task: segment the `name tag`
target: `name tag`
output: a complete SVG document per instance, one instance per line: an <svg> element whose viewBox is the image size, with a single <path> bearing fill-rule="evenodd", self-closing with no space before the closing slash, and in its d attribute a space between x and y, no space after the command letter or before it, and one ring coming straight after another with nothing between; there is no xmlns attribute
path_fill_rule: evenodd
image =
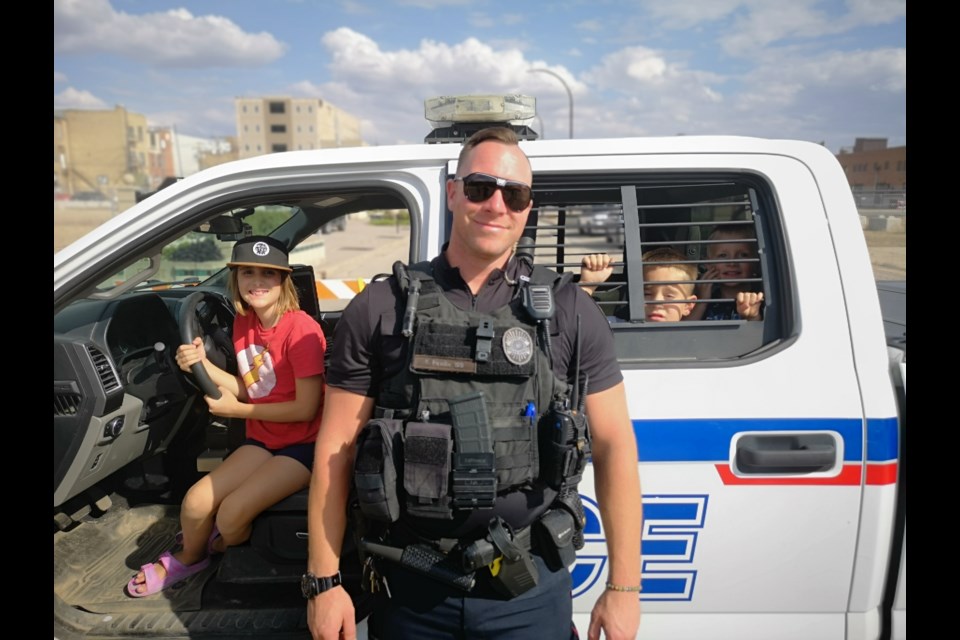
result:
<svg viewBox="0 0 960 640"><path fill-rule="evenodd" d="M470 359L416 354L413 358L412 364L413 370L426 371L468 373L476 373L477 369L476 361Z"/></svg>

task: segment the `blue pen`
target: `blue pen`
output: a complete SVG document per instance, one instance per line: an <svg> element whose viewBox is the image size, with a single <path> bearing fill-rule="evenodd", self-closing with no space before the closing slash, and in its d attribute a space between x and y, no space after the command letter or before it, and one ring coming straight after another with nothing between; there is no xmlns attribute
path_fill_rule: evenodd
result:
<svg viewBox="0 0 960 640"><path fill-rule="evenodd" d="M533 401L529 401L524 412L524 416L528 418L531 426L537 414L536 411L536 406Z"/></svg>

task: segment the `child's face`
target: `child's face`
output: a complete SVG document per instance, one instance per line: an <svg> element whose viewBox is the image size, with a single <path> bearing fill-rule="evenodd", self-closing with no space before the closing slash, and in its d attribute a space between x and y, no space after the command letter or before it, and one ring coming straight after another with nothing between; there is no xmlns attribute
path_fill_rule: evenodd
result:
<svg viewBox="0 0 960 640"><path fill-rule="evenodd" d="M713 244L707 246L707 257L711 260L724 260L724 262L712 264L707 268L714 271L717 279L742 279L755 277L755 262L742 262L742 260L751 260L757 257L755 244L750 243L733 241L728 243ZM730 285L736 286L735 282Z"/></svg>
<svg viewBox="0 0 960 640"><path fill-rule="evenodd" d="M679 300L693 300L697 297L692 293L692 286L683 284L657 284L663 281L689 280L688 276L682 270L669 266L660 266L644 268L644 282L645 316L647 321L658 322L677 322L692 312L695 302L672 302Z"/></svg>
<svg viewBox="0 0 960 640"><path fill-rule="evenodd" d="M237 278L238 290L241 297L258 315L276 305L279 300L281 289L282 275L279 270L268 267L260 267L242 266L237 268Z"/></svg>

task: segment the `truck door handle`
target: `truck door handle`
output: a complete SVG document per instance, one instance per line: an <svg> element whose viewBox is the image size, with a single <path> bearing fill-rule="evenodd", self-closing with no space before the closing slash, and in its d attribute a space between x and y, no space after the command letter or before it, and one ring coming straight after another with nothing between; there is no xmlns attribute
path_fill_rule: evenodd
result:
<svg viewBox="0 0 960 640"><path fill-rule="evenodd" d="M836 465L838 448L834 436L826 433L794 434L748 435L739 438L736 447L736 464L739 472L749 474L788 473L810 473L830 470Z"/></svg>

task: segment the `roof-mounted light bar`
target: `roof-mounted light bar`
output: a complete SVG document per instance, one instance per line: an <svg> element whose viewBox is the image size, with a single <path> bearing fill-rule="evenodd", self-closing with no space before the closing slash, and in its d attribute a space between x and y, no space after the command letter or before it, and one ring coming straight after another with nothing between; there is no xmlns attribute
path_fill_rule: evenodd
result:
<svg viewBox="0 0 960 640"><path fill-rule="evenodd" d="M487 95L441 96L428 99L424 101L425 117L434 129L424 140L428 143L451 142L461 142L474 132L486 126L499 125L511 127L521 139L529 140L538 138L538 134L528 126L536 115L536 99L531 96L515 94L513 95Z"/></svg>

